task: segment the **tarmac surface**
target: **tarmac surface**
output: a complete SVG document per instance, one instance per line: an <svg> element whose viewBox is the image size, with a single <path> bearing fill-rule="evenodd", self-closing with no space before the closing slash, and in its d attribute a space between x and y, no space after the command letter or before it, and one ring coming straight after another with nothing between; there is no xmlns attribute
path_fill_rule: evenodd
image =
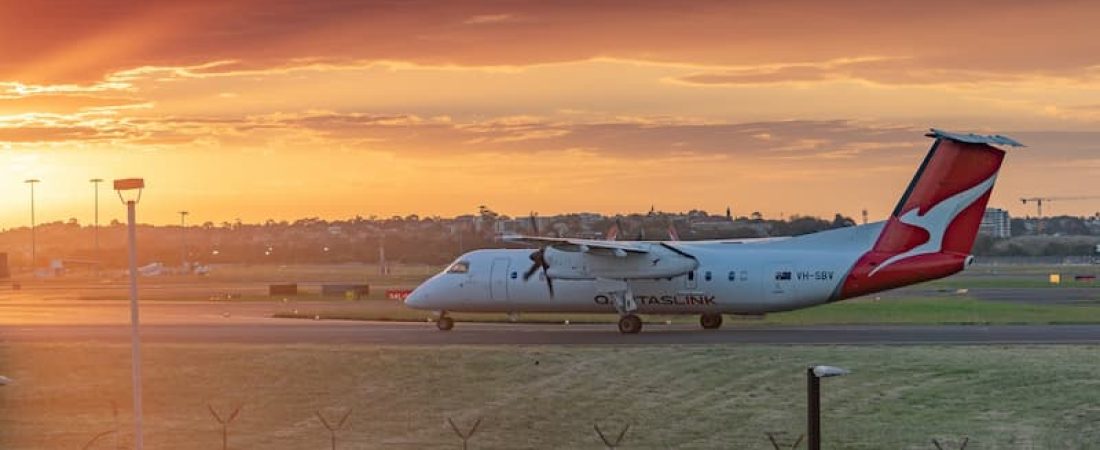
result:
<svg viewBox="0 0 1100 450"><path fill-rule="evenodd" d="M613 324L558 324L458 323L452 331L441 332L430 323L371 322L330 320L276 319L270 317L273 312L286 309L285 305L267 302L224 304L205 302L153 302L143 305L141 334L144 343L331 344L416 345L668 345L672 344L895 345L1100 344L1100 325L1017 325L995 326L961 325L928 326L884 325L837 326L767 326L728 324L720 330L703 330L694 325L650 323L638 335L621 335ZM128 302L0 302L0 343L108 342L127 343L130 337ZM332 307L350 304L337 301Z"/></svg>

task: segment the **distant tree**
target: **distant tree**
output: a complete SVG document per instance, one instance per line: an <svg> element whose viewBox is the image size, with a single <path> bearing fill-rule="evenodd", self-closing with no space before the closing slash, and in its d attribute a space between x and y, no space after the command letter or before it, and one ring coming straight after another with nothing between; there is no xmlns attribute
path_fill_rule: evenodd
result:
<svg viewBox="0 0 1100 450"><path fill-rule="evenodd" d="M829 228L839 228L855 226L856 222L851 218L840 215L842 214L836 213L833 220Z"/></svg>
<svg viewBox="0 0 1100 450"><path fill-rule="evenodd" d="M979 234L976 238L973 246L971 250L971 254L982 256L990 255L993 249L995 239L987 235Z"/></svg>

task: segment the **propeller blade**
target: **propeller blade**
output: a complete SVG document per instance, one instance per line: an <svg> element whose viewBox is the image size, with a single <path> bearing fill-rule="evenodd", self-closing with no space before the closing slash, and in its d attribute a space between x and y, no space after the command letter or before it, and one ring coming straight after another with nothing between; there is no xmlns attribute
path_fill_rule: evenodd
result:
<svg viewBox="0 0 1100 450"><path fill-rule="evenodd" d="M523 275L523 280L526 281L538 270L540 266L537 262L534 262L529 268Z"/></svg>
<svg viewBox="0 0 1100 450"><path fill-rule="evenodd" d="M555 297L554 296L554 292L552 280L548 272L549 265L545 258L544 254L540 253L540 258L541 265L543 269L547 284L548 291L551 298Z"/></svg>
<svg viewBox="0 0 1100 450"><path fill-rule="evenodd" d="M537 216L533 211L529 217L530 225L534 235L539 236L541 235L539 229L538 225Z"/></svg>
<svg viewBox="0 0 1100 450"><path fill-rule="evenodd" d="M548 290L551 298L554 296L554 292L552 280L548 273L549 265L544 256L545 247L531 253L529 257L532 261L532 264L523 275L523 279L526 283L540 268L543 270L547 285Z"/></svg>
<svg viewBox="0 0 1100 450"><path fill-rule="evenodd" d="M541 267L545 268L545 262L543 256L543 250L541 248L533 252L528 256L532 260L532 264L523 276L524 281L526 281Z"/></svg>

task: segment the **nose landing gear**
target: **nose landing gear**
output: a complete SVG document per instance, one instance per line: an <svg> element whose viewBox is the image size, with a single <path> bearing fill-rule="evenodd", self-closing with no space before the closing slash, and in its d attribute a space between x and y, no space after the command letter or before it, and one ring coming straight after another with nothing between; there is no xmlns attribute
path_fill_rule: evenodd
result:
<svg viewBox="0 0 1100 450"><path fill-rule="evenodd" d="M442 331L448 331L452 329L454 325L454 320L450 317L446 315L441 315L436 322L437 328Z"/></svg>
<svg viewBox="0 0 1100 450"><path fill-rule="evenodd" d="M723 320L723 316L718 313L703 313L700 318L700 323L703 329L716 329L721 327Z"/></svg>

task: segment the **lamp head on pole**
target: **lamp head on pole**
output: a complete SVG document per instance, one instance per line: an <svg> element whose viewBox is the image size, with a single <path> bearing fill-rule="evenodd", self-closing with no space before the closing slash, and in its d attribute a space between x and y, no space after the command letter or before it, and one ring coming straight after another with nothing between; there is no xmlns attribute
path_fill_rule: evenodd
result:
<svg viewBox="0 0 1100 450"><path fill-rule="evenodd" d="M128 178L126 179L118 179L114 180L113 185L118 194L121 201L125 204L130 202L137 203L140 201L142 191L145 186L143 178Z"/></svg>
<svg viewBox="0 0 1100 450"><path fill-rule="evenodd" d="M851 372L846 369L832 366L816 365L811 367L813 375L818 378L823 378L847 375Z"/></svg>
<svg viewBox="0 0 1100 450"><path fill-rule="evenodd" d="M103 182L104 180L100 178L93 178L89 180L89 182L98 184L99 183Z"/></svg>
<svg viewBox="0 0 1100 450"><path fill-rule="evenodd" d="M37 179L28 179L23 182L30 184L38 183L41 181Z"/></svg>

